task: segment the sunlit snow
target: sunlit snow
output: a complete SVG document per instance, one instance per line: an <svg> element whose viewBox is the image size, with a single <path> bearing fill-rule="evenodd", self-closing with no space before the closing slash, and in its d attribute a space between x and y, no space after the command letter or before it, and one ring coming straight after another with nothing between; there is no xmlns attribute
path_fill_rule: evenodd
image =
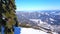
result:
<svg viewBox="0 0 60 34"><path fill-rule="evenodd" d="M40 30L38 30L30 28L21 28L21 34L47 34L47 33Z"/></svg>
<svg viewBox="0 0 60 34"><path fill-rule="evenodd" d="M21 28L21 33L19 34L50 34L43 31L31 28ZM56 34L57 34L59 33L53 32L51 33Z"/></svg>

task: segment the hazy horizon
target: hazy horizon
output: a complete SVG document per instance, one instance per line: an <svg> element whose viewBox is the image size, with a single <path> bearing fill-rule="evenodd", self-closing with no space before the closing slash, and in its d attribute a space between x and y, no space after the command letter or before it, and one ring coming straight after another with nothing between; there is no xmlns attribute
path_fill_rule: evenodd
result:
<svg viewBox="0 0 60 34"><path fill-rule="evenodd" d="M33 11L38 10L60 10L60 0L17 0L15 1L16 3L16 9L17 7L16 11L32 11L35 10Z"/></svg>

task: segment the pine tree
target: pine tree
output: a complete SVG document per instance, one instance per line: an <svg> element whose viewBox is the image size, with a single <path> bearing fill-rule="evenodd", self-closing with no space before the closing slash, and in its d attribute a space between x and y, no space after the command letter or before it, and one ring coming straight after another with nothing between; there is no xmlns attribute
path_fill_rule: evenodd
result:
<svg viewBox="0 0 60 34"><path fill-rule="evenodd" d="M18 26L17 22L18 24L17 18L15 14L16 7L15 2L15 0L0 0L0 28L1 26L5 27L5 31L4 29L5 34L14 34L14 31L13 27L16 23Z"/></svg>

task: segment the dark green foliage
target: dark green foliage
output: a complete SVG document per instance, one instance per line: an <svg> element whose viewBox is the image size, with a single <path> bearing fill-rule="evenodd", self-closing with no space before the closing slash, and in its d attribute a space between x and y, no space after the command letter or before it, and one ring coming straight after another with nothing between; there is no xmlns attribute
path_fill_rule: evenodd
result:
<svg viewBox="0 0 60 34"><path fill-rule="evenodd" d="M1 31L1 25L0 27L0 33Z"/></svg>
<svg viewBox="0 0 60 34"><path fill-rule="evenodd" d="M5 28L5 34L14 34L14 30L13 26L15 25L18 26L18 22L15 14L16 5L15 4L15 0L0 0L0 26L4 26Z"/></svg>
<svg viewBox="0 0 60 34"><path fill-rule="evenodd" d="M17 22L16 23L15 26L18 27L18 22L16 18L13 19Z"/></svg>

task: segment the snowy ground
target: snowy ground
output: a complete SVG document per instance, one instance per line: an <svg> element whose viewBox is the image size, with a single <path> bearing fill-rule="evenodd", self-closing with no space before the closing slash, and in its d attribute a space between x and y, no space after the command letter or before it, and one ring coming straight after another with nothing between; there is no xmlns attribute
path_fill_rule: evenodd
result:
<svg viewBox="0 0 60 34"><path fill-rule="evenodd" d="M19 27L14 27L15 31L14 29L14 34L49 34L43 31L31 28L27 28ZM2 34L4 34L4 28L2 28ZM53 32L53 34L58 34L54 32ZM0 32L0 34L1 34L1 33Z"/></svg>
<svg viewBox="0 0 60 34"><path fill-rule="evenodd" d="M47 33L42 31L30 28L21 28L21 34L47 34Z"/></svg>
<svg viewBox="0 0 60 34"><path fill-rule="evenodd" d="M45 32L43 32L43 31L30 28L21 28L21 34L49 34ZM58 34L54 32L53 32L53 34Z"/></svg>

